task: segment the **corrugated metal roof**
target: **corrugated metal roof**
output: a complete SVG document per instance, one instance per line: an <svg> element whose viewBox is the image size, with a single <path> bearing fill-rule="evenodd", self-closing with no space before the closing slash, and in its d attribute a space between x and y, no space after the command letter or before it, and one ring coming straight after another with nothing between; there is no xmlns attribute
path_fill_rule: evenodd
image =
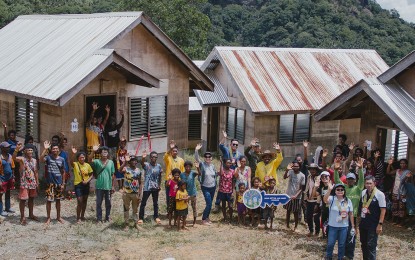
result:
<svg viewBox="0 0 415 260"><path fill-rule="evenodd" d="M35 98L44 102L63 105L58 101L65 93L69 93L71 89L98 68L102 69L103 64L108 66L108 58L110 54L104 49L109 49L115 40L127 33L140 23L153 33L190 71L191 77L195 78L201 89L212 89L212 84L209 80L171 40L141 12L125 12L123 13L85 14L67 15L34 15L20 16L0 30L0 90L22 96Z"/></svg>
<svg viewBox="0 0 415 260"><path fill-rule="evenodd" d="M363 78L377 76L389 68L383 60L375 50L313 49L275 48L240 47L215 47L201 68L214 68L217 58L229 73L239 88L253 112L315 111L319 109Z"/></svg>
<svg viewBox="0 0 415 260"><path fill-rule="evenodd" d="M224 88L220 82L211 70L205 70L204 72L208 77L214 84L214 91L212 91L194 90L196 96L199 100L202 105L225 105L230 103L230 101L224 89Z"/></svg>
<svg viewBox="0 0 415 260"><path fill-rule="evenodd" d="M202 109L202 107L200 103L199 102L197 97L189 97L189 111L201 111Z"/></svg>

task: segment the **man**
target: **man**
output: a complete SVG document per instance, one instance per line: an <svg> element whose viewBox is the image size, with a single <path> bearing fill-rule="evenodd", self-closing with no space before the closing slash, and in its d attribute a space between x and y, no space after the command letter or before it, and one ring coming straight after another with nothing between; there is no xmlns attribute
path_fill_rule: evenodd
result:
<svg viewBox="0 0 415 260"><path fill-rule="evenodd" d="M314 209L317 205L317 196L313 196L313 191L315 184L320 182L320 176L319 178L320 168L316 163L312 163L308 168L309 175L307 174L304 195L304 200L306 203L306 220L308 225L309 231L308 236L313 236L313 232L315 231L315 236L318 237L320 230L320 213L314 213Z"/></svg>
<svg viewBox="0 0 415 260"><path fill-rule="evenodd" d="M364 187L364 176L363 169L364 158L359 157L356 162L356 166L359 176L357 186L356 183L356 175L350 171L346 176L347 184L345 187L347 197L350 199L353 205L353 212L354 220L356 220L358 213L358 209L357 205L359 204L361 194ZM351 222L349 223L348 230L348 236L346 242L345 255L349 260L354 258L355 245L356 241L354 236L350 236L350 232L352 228ZM340 162L336 162L334 170L334 179L336 184L343 183L339 177Z"/></svg>
<svg viewBox="0 0 415 260"><path fill-rule="evenodd" d="M222 156L223 160L227 159L231 159L232 163L231 169L236 169L237 165L237 163L242 155L237 149L238 149L239 143L237 139L231 139L230 149L227 147L225 145L227 134L225 131L222 131L223 137L219 145L220 151L222 152Z"/></svg>
<svg viewBox="0 0 415 260"><path fill-rule="evenodd" d="M274 158L275 154L268 150L264 151L262 155L262 161L257 164L257 167L255 173L255 177L259 177L264 188L265 186L267 181L271 178L272 178L276 180L276 185L278 186L279 184L277 174L277 170L283 159L282 153L280 147L278 143L274 143L273 146L275 150L276 148L276 158Z"/></svg>
<svg viewBox="0 0 415 260"><path fill-rule="evenodd" d="M346 144L347 138L348 137L344 134L339 134L338 139L338 145L333 149L333 153L336 153L336 147L339 146L341 147L341 151L342 155L346 158L349 156L349 152L350 152L348 145Z"/></svg>
<svg viewBox="0 0 415 260"><path fill-rule="evenodd" d="M109 154L109 149L107 146L99 147L100 155L101 159L94 159L91 165L94 171L95 176L96 180L96 215L98 223L102 223L102 202L105 198L105 221L110 223L111 201L111 195L114 191L114 187L113 183L115 178L115 169L113 161L108 158ZM92 150L96 151L98 150L98 146L94 146ZM94 155L91 153L90 158Z"/></svg>
<svg viewBox="0 0 415 260"><path fill-rule="evenodd" d="M14 162L11 155L9 154L11 145L7 142L2 142L0 145L1 150L0 165L0 216L4 217L9 215L6 213L14 213L14 210L11 209L10 196L10 192L14 187L14 179L13 170L15 167ZM3 211L3 194L5 194L5 211Z"/></svg>
<svg viewBox="0 0 415 260"><path fill-rule="evenodd" d="M65 184L63 176L65 172L64 163L65 165L64 159L59 156L60 149L58 144L52 144L48 141L44 141L44 150L41 155L41 159L45 164L47 168L48 174L46 180L47 185L46 194L47 202L46 206L47 216L46 225L50 225L51 217L50 215L51 211L51 204L54 200L56 203L57 218L58 222L63 223L64 221L61 217L61 201L64 197L63 191ZM52 150L49 156L49 148Z"/></svg>
<svg viewBox="0 0 415 260"><path fill-rule="evenodd" d="M379 190L375 187L375 178L372 176L367 176L365 179L365 188L361 195L360 206L359 206L361 214L360 222L359 226L361 246L363 255L363 259L368 260L376 259L376 251L378 235L382 234L382 228L385 215L386 211L386 202L384 193Z"/></svg>
<svg viewBox="0 0 415 260"><path fill-rule="evenodd" d="M166 184L171 178L172 180L172 173L171 175L172 170L176 168L180 170L182 172L184 172L185 168L184 167L184 160L180 157L178 155L178 147L173 139L172 141L171 139L170 144L169 143L170 148L165 154L163 157L166 166L165 183ZM165 185L166 197L166 203L168 209L169 201L169 186Z"/></svg>
<svg viewBox="0 0 415 260"><path fill-rule="evenodd" d="M64 133L62 132L59 134L62 136L56 135L55 134L52 138L52 144L57 144L59 147L59 156L63 158L65 163L64 162L65 175L62 177L64 177L64 181L65 183L70 180L69 179L69 156L67 152L65 151L64 138L65 140Z"/></svg>
<svg viewBox="0 0 415 260"><path fill-rule="evenodd" d="M110 151L109 159L115 160L118 147L118 146L120 142L120 130L124 122L124 112L123 110L119 110L121 117L121 121L117 124L116 125L116 120L114 116L111 116L109 119L108 124L105 128L105 134L107 146L109 147Z"/></svg>
<svg viewBox="0 0 415 260"><path fill-rule="evenodd" d="M20 168L20 188L18 197L20 201L19 206L21 216L20 221L20 225L26 225L25 210L25 206L27 200L28 202L29 214L29 218L38 222L38 218L33 214L34 198L37 197L37 190L39 183L38 174L37 159L33 158L34 152L34 146L30 144L26 144L24 147L24 156L17 157L17 152L13 152L13 160L19 162ZM20 151L22 147L22 143L18 143L15 151Z"/></svg>
<svg viewBox="0 0 415 260"><path fill-rule="evenodd" d="M146 162L147 153L145 150L142 155L141 165L144 171L144 181L142 201L140 206L139 215L139 219L137 224L141 225L143 222L147 200L149 199L150 195L152 196L154 213L153 216L154 221L159 225L161 224L161 220L159 219L158 212L159 207L158 206L158 200L159 194L161 187L161 180L163 171L161 165L156 162L158 157L157 152L153 151L150 154L150 163Z"/></svg>
<svg viewBox="0 0 415 260"><path fill-rule="evenodd" d="M308 151L309 143L306 139L305 141L304 139L303 144L304 151L303 158L300 153L296 155L295 159L300 165L300 172L302 172L305 176L307 180L308 177L308 165L309 165L307 157L308 157ZM306 199L305 201L303 197L302 199L303 203L302 204L302 209L303 210L299 211L299 218L301 221L302 217L302 214L304 214L304 221L307 222L307 210ZM304 193L301 195L304 196Z"/></svg>
<svg viewBox="0 0 415 260"><path fill-rule="evenodd" d="M13 154L15 149L16 149L17 143L16 136L16 132L15 130L11 130L7 131L7 127L6 123L2 122L2 123L4 130L4 137L6 138L7 135L7 139L5 141L9 143L10 144L10 148L9 153L11 155Z"/></svg>
<svg viewBox="0 0 415 260"><path fill-rule="evenodd" d="M248 159L249 167L251 168L251 172L255 173L257 165L260 160L261 154L261 147L258 139L257 138L253 138L249 146L245 149L244 153L247 159ZM253 175L251 179L255 178L254 177Z"/></svg>
<svg viewBox="0 0 415 260"><path fill-rule="evenodd" d="M298 213L301 209L301 193L305 184L305 175L299 171L300 167L298 162L295 161L288 165L284 174L284 179L290 178L289 179L286 194L290 197L290 201L282 207L287 210L286 217L286 224L287 228L290 228L289 224L290 222L290 217L292 211L294 215L295 224L294 232L296 232L299 220L299 213Z"/></svg>

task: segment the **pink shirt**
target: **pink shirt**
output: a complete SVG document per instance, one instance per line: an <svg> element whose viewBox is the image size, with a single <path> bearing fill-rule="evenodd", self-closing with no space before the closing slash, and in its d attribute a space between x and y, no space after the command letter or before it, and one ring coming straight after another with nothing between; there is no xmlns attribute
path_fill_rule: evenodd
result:
<svg viewBox="0 0 415 260"><path fill-rule="evenodd" d="M231 193L233 192L232 187L232 183L233 179L234 171L233 169L226 170L222 168L219 182L219 192L226 193Z"/></svg>
<svg viewBox="0 0 415 260"><path fill-rule="evenodd" d="M178 182L176 182L172 179L170 179L168 183L169 185L169 197L176 197L176 195L178 188Z"/></svg>

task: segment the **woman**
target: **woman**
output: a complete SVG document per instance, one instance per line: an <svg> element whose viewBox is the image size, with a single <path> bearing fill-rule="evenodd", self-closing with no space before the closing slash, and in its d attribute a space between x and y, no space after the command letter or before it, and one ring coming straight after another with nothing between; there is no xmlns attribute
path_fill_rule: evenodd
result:
<svg viewBox="0 0 415 260"><path fill-rule="evenodd" d="M85 214L90 187L90 182L93 177L93 171L91 166L85 161L86 157L86 153L82 152L78 153L76 148L72 146L72 151L75 156L77 161L73 163L74 180L75 192L77 199L77 223L80 223L85 220Z"/></svg>
<svg viewBox="0 0 415 260"><path fill-rule="evenodd" d="M239 185L240 183L244 183L247 190L248 188L248 191L251 187L251 177L251 169L250 167L246 165L247 161L247 159L245 156L241 156L239 160L238 166L235 170L234 176L236 180L235 185L236 192L240 191L239 190Z"/></svg>
<svg viewBox="0 0 415 260"><path fill-rule="evenodd" d="M338 259L343 259L345 252L345 248L347 236L348 226L350 222L352 226L351 232L351 236L355 236L355 231L353 213L353 206L351 200L346 197L346 192L344 184L336 184L333 189L333 185L330 181L328 191L324 197L324 202L328 205L329 209L328 234L328 242L326 256L327 259L332 259L333 251L336 240L338 243Z"/></svg>
<svg viewBox="0 0 415 260"><path fill-rule="evenodd" d="M199 158L199 154L198 152L202 146L202 144L198 144L195 149L195 159L199 164L197 168L200 178L199 180L201 185L201 189L205 198L206 206L203 212L202 219L202 225L211 225L212 222L210 221L209 217L216 188L216 181L217 173L214 166L212 162L212 155L209 151L204 153L204 163Z"/></svg>

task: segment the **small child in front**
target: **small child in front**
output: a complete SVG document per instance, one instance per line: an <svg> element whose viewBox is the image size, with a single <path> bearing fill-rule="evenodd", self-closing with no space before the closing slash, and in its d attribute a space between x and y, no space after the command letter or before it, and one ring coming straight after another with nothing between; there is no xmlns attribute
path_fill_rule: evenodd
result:
<svg viewBox="0 0 415 260"><path fill-rule="evenodd" d="M171 221L174 216L174 224L176 224L176 194L178 190L178 185L180 177L181 171L176 168L172 170L172 173L173 179L170 179L167 183L168 188L169 186L169 201L168 208L169 228L172 228Z"/></svg>
<svg viewBox="0 0 415 260"><path fill-rule="evenodd" d="M273 220L275 211L277 207L273 205L272 206L268 206L268 204L263 210L263 217L265 224L265 229L268 229L267 223L269 218L270 221L270 228L272 231ZM277 194L276 180L272 178L271 178L267 181L268 183L268 185L265 191L266 191L266 194Z"/></svg>
<svg viewBox="0 0 415 260"><path fill-rule="evenodd" d="M189 197L186 188L187 185L186 182L180 181L179 184L179 189L176 194L176 204L177 224L178 230L180 230L180 224L182 220L182 229L188 229L184 226L186 225L186 220L188 213L188 201Z"/></svg>
<svg viewBox="0 0 415 260"><path fill-rule="evenodd" d="M247 211L247 209L243 201L243 195L246 189L245 184L243 183L239 183L238 187L239 189L238 194L237 192L236 206L238 214L238 222L239 226L241 224L245 225L245 218Z"/></svg>

